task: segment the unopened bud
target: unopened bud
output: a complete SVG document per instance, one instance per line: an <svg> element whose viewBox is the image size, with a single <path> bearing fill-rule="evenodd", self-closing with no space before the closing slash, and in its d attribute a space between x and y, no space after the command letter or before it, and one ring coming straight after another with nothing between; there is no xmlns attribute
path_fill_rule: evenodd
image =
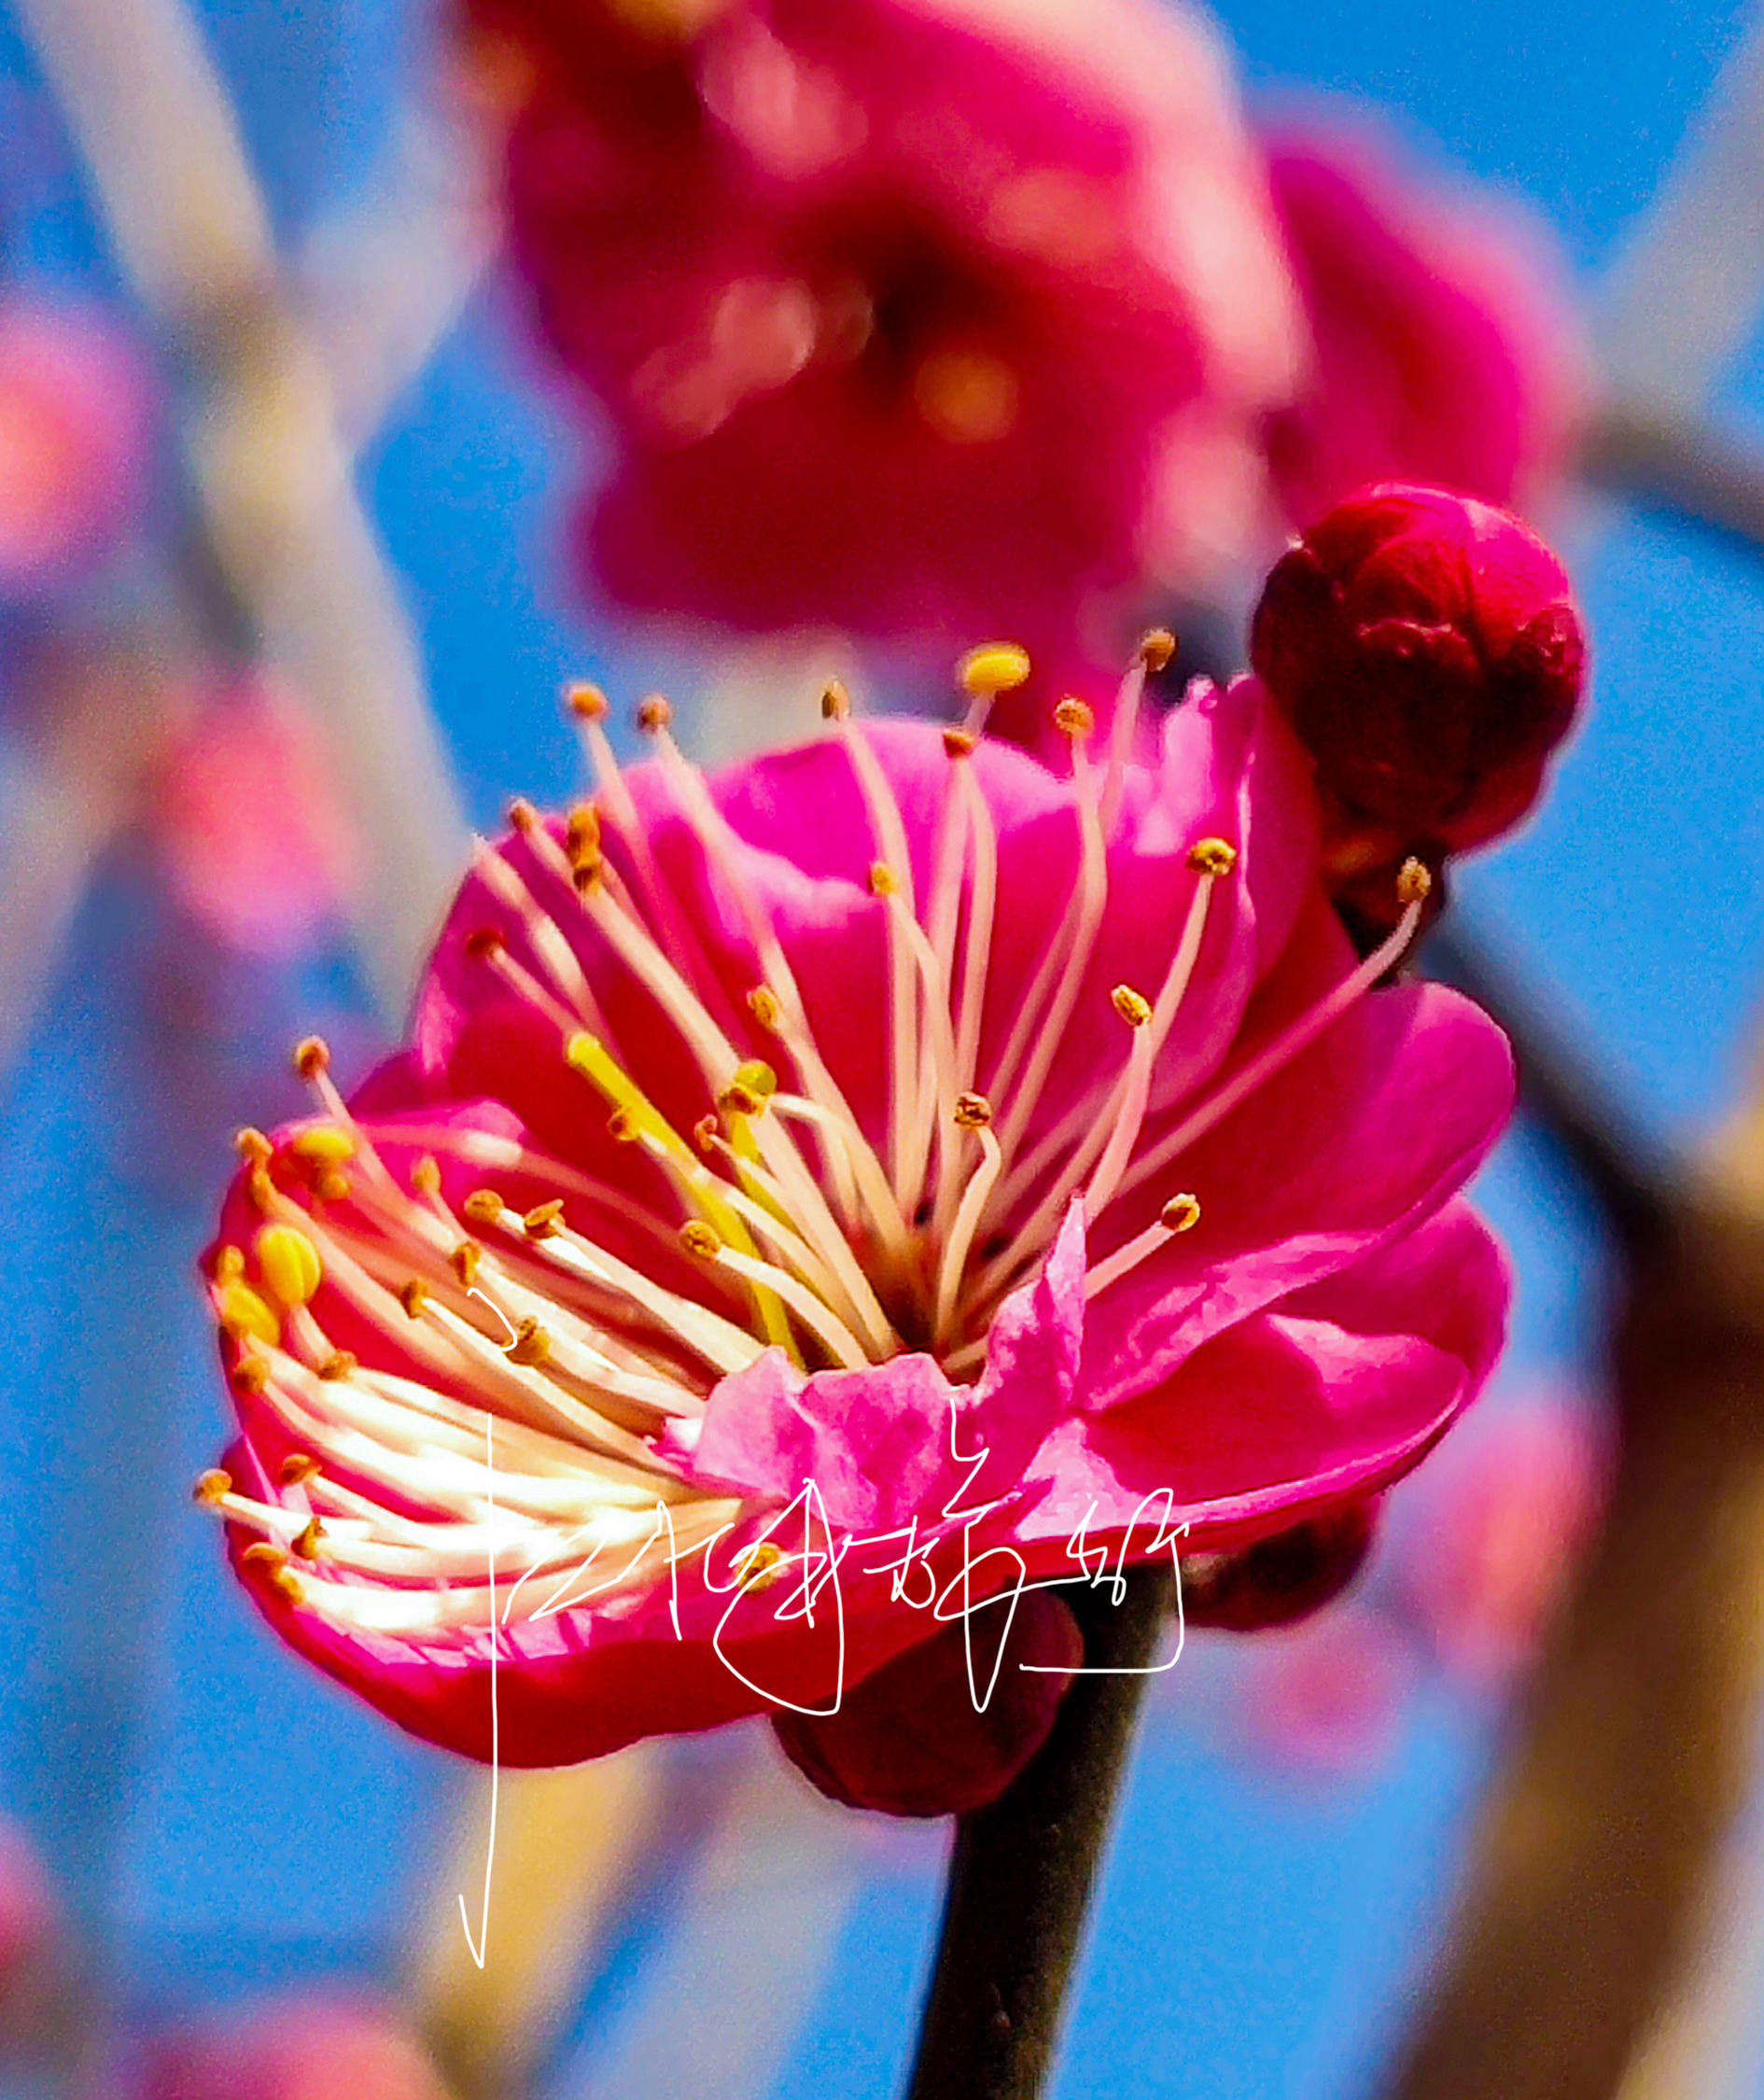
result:
<svg viewBox="0 0 1764 2100"><path fill-rule="evenodd" d="M1378 485L1335 507L1274 567L1253 621L1251 652L1253 667L1315 758L1330 836L1377 835L1395 856L1427 847L1451 852L1480 845L1512 827L1537 799L1546 758L1570 728L1582 696L1586 655L1582 623L1564 571L1542 541L1518 519L1483 502L1434 488L1395 483Z"/></svg>

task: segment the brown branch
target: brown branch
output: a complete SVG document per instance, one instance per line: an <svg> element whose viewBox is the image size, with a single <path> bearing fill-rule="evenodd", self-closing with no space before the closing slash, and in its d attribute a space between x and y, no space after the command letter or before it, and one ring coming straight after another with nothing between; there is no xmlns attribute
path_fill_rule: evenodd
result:
<svg viewBox="0 0 1764 2100"><path fill-rule="evenodd" d="M940 1944L909 2100L1032 2100L1043 2092L1059 2029L1061 2012L1121 1772L1146 1681L1142 1673L1081 1675L1066 1697L1046 1744L999 1801L960 1820L952 1859ZM1126 1599L1116 1606L1108 1584L1064 1592L1085 1632L1086 1668L1137 1673L1149 1662L1170 1608L1174 1578L1170 1570L1143 1566L1127 1572Z"/></svg>
<svg viewBox="0 0 1764 2100"><path fill-rule="evenodd" d="M1536 1688L1524 1739L1482 1822L1469 1891L1427 2015L1391 2089L1394 2100L1608 2100L1690 1953L1702 1887L1749 1782L1751 1721L1764 1689L1764 1229L1753 1219L1680 1199L1665 1235L1633 1270L1613 1353L1623 1446L1608 1522Z"/></svg>

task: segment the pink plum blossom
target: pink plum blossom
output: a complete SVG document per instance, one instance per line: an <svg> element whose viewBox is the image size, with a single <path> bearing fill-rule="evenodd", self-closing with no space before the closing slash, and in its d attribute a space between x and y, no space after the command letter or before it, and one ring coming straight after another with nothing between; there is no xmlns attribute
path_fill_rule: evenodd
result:
<svg viewBox="0 0 1764 2100"><path fill-rule="evenodd" d="M1387 1762L1399 1739L1417 1673L1416 1662L1399 1630L1382 1612L1350 1603L1291 1633L1276 1635L1258 1646L1247 1660L1237 1709L1245 1746L1259 1757L1297 1777L1343 1779L1361 1775Z"/></svg>
<svg viewBox="0 0 1764 2100"><path fill-rule="evenodd" d="M441 2078L402 2017L371 2000L329 1994L288 1994L170 2030L152 2044L131 2100L449 2100Z"/></svg>
<svg viewBox="0 0 1764 2100"><path fill-rule="evenodd" d="M38 588L97 553L126 525L141 498L148 434L148 390L141 359L115 330L89 315L14 299L0 301L0 595Z"/></svg>
<svg viewBox="0 0 1764 2100"><path fill-rule="evenodd" d="M1477 1421L1462 1447L1454 1447L1438 1475L1416 1485L1411 1524L1396 1576L1441 1662L1474 1690L1500 1689L1533 1659L1547 1634L1577 1561L1598 1520L1605 1489L1606 1452L1585 1408L1556 1397L1534 1395L1493 1408Z"/></svg>
<svg viewBox="0 0 1764 2100"><path fill-rule="evenodd" d="M1266 440L1273 492L1287 519L1301 529L1361 484L1390 479L1434 483L1499 504L1529 509L1564 470L1589 388L1588 358L1573 316L1561 268L1538 230L1491 202L1432 181L1363 118L1358 122L1295 121L1272 129L1264 139L1267 174L1313 345L1309 373L1293 402L1271 415Z"/></svg>
<svg viewBox="0 0 1764 2100"><path fill-rule="evenodd" d="M227 946L248 955L274 958L295 954L337 913L357 873L359 852L324 744L309 717L288 697L257 677L208 693L180 718L159 759L149 814L175 892L187 910Z"/></svg>
<svg viewBox="0 0 1764 2100"><path fill-rule="evenodd" d="M62 1901L47 1865L22 1827L10 1817L0 1817L0 2050L27 2051L40 2035L58 1984L67 1948Z"/></svg>
<svg viewBox="0 0 1764 2100"><path fill-rule="evenodd" d="M659 699L639 711L655 755L622 771L594 688L574 695L600 787L567 819L515 805L511 836L479 850L420 991L412 1043L345 1099L316 1041L296 1053L317 1112L269 1137L252 1129L206 1269L241 1435L198 1493L225 1516L237 1571L278 1633L412 1731L481 1757L552 1765L771 1707L815 1715L973 1606L1008 1616L1021 1581L1060 1583L1172 1551L1226 1552L1353 1505L1416 1464L1476 1393L1500 1348L1507 1291L1502 1256L1458 1192L1505 1123L1514 1085L1505 1040L1478 1008L1437 984L1384 984L1416 931L1426 878L1412 868L1393 935L1358 961L1321 889L1310 761L1254 679L1199 693L1168 720L1149 761L1128 760L1144 661L1128 676L1107 749L1081 708L1065 708L1066 777L982 734L993 657L982 652L969 727L856 719L833 687L825 737L703 777L680 756Z"/></svg>
<svg viewBox="0 0 1764 2100"><path fill-rule="evenodd" d="M1148 0L1010 6L1003 0L752 0L634 8L600 0L475 0L470 14L519 85L506 157L513 240L553 348L599 403L612 460L582 530L591 569L618 602L754 630L808 623L950 646L976 631L1007 630L1055 656L1072 652L1099 595L1132 585L1173 546L1172 504L1203 540L1202 511L1238 516L1263 411L1287 397L1300 333L1258 163L1236 113L1223 53L1194 15Z"/></svg>

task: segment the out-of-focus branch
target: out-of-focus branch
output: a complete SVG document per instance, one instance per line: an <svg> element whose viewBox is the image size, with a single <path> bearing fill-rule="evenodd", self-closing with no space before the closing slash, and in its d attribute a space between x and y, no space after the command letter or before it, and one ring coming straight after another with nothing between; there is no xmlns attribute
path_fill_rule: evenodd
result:
<svg viewBox="0 0 1764 2100"><path fill-rule="evenodd" d="M1607 1090L1590 1059L1570 1042L1561 1023L1549 1015L1474 930L1454 916L1429 937L1423 959L1429 973L1466 992L1502 1023L1513 1043L1523 1108L1601 1206L1625 1249L1638 1253L1657 1242L1665 1226L1671 1200L1673 1165L1643 1136Z"/></svg>
<svg viewBox="0 0 1764 2100"><path fill-rule="evenodd" d="M413 106L401 111L377 179L361 200L315 226L298 257L299 289L304 320L330 379L337 423L346 444L357 451L368 442L454 325L497 250L500 224L488 182L483 141L440 108Z"/></svg>
<svg viewBox="0 0 1764 2100"><path fill-rule="evenodd" d="M1611 2100L1686 1969L1708 1910L1708 1887L1750 1784L1753 1718L1764 1691L1764 1209L1744 1199L1745 1176L1702 1177L1646 1152L1603 1099L1601 1086L1533 1004L1461 935L1433 951L1447 974L1474 987L1513 1034L1531 1106L1607 1209L1629 1272L1612 1365L1622 1443L1607 1525L1535 1686L1521 1743L1483 1817L1460 1921L1442 1962L1431 2005L1390 2090L1403 2100Z"/></svg>
<svg viewBox="0 0 1764 2100"><path fill-rule="evenodd" d="M375 996L389 1015L403 1010L420 958L464 858L465 827L426 699L415 647L379 548L353 490L350 456L322 360L285 299L269 229L227 101L192 22L176 0L21 0L19 9L88 161L119 260L192 374L185 433L209 551L249 630L323 721L335 749L370 864L355 912L357 938Z"/></svg>
<svg viewBox="0 0 1764 2100"><path fill-rule="evenodd" d="M1687 522L1738 544L1755 556L1764 550L1764 448L1724 433L1693 413L1637 397L1617 399L1589 426L1582 441L1579 469L1588 482L1643 505L1673 511Z"/></svg>
<svg viewBox="0 0 1764 2100"><path fill-rule="evenodd" d="M1764 10L1752 7L1747 24L1641 224L1606 276L1594 313L1602 359L1617 388L1692 414L1707 402L1727 366L1747 343L1764 301Z"/></svg>
<svg viewBox="0 0 1764 2100"><path fill-rule="evenodd" d="M1409 2100L1608 2100L1691 1952L1705 1883L1750 1782L1752 1721L1764 1687L1764 1233L1757 1219L1686 1192L1674 1204L1669 1231L1633 1265L1613 1355L1622 1448L1608 1521L1536 1687L1522 1743L1482 1821L1467 1897L1427 2016L1391 2090Z"/></svg>

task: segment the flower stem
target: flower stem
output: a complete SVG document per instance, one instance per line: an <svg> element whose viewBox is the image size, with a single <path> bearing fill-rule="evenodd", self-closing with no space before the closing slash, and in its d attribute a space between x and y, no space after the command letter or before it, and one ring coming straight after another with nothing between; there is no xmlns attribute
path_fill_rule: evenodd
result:
<svg viewBox="0 0 1764 2100"><path fill-rule="evenodd" d="M1125 1757L1147 1681L1144 1676L1173 1598L1174 1575L1168 1566L1128 1570L1123 1602L1114 1603L1112 1585L1073 1589L1067 1597L1085 1635L1086 1670L1125 1673L1077 1677L1041 1751L998 1801L960 1819L951 1865L939 1947L910 2090L910 2100L1032 2100L1043 2093L1058 2033L1060 2015Z"/></svg>

